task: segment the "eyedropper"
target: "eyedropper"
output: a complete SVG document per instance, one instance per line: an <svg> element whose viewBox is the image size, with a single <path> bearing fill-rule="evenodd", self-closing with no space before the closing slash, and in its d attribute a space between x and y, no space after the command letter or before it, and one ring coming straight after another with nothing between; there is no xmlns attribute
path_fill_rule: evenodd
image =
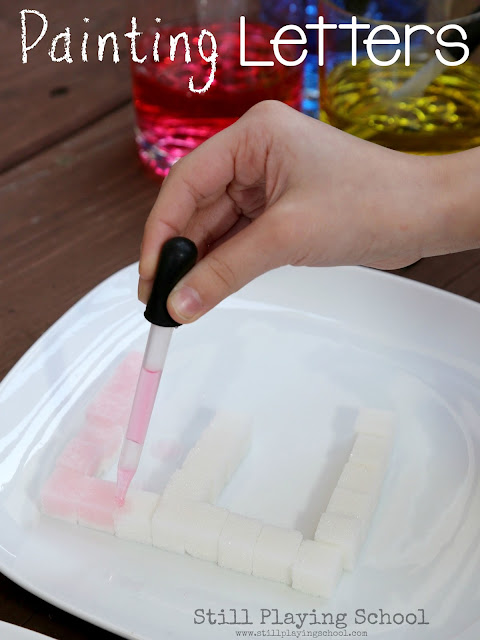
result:
<svg viewBox="0 0 480 640"><path fill-rule="evenodd" d="M176 237L167 241L163 246L153 287L144 315L151 325L141 370L134 398L128 426L120 457L117 474L116 500L121 507L124 503L127 491L138 467L165 362L174 328L180 325L172 319L167 310L167 300L171 291L180 280L195 264L198 253L195 244L187 238Z"/></svg>
<svg viewBox="0 0 480 640"><path fill-rule="evenodd" d="M422 95L427 87L444 71L445 67L443 63L435 55L414 75L401 86L392 93L392 97L398 101L410 98L414 98ZM477 14L480 12L480 6L478 6L471 15L471 19L464 27L467 37L465 43L469 48L471 54L480 44L480 19ZM446 48L441 49L442 55L452 63L460 61L464 54L463 48L454 47L446 49ZM446 36L445 42L452 42L455 36Z"/></svg>

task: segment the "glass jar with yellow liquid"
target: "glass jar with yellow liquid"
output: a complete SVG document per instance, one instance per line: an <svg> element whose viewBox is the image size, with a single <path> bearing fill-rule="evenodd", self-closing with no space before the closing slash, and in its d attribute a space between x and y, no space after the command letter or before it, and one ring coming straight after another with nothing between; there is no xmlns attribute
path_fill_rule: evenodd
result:
<svg viewBox="0 0 480 640"><path fill-rule="evenodd" d="M320 0L319 10L326 24L337 24L338 28L325 31L324 64L320 69L321 119L342 130L387 147L406 152L422 154L448 153L480 146L480 0ZM352 19L362 26L355 34L351 29ZM375 33L369 45L368 38L374 29Z"/></svg>

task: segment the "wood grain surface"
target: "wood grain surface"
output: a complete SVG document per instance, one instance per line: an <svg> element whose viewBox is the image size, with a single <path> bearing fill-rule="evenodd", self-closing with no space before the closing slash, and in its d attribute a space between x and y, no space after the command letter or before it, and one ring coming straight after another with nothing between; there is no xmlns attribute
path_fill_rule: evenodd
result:
<svg viewBox="0 0 480 640"><path fill-rule="evenodd" d="M85 64L80 59L81 41L85 25L82 18L90 17L88 28L93 37L113 30L121 33L127 21L124 3L117 0L104 0L100 3L93 0L76 0L72 2L61 2L57 0L36 0L31 6L15 0L2 0L0 14L0 42L2 61L0 68L0 101L1 133L0 170L9 168L88 125L130 100L130 82L126 40L122 41L121 62L117 65L106 59L101 63L93 59ZM20 10L32 7L46 16L49 24L48 32L38 46L30 52L28 64L21 63L21 48ZM73 64L53 63L47 54L53 37L67 28L71 27ZM40 33L42 22L37 16L29 16L27 20L28 43L32 43Z"/></svg>
<svg viewBox="0 0 480 640"><path fill-rule="evenodd" d="M0 263L0 381L23 354L57 319L94 286L119 269L137 260L144 222L160 186L144 173L137 159L132 131L133 117L130 99L128 60L123 54L121 64L74 61L73 65L53 64L47 56L47 39L32 53L28 65L21 65L19 11L27 6L17 1L0 0L0 43L2 59L0 72ZM53 607L25 591L0 575L0 619L44 633L59 640L106 639L113 636ZM78 52L84 17L91 16L91 33L121 32L125 23L125 3L115 0L62 2L58 0L35 0L34 8L48 15L52 37L67 26L72 26L73 51ZM480 301L480 250L425 260L396 273ZM181 4L175 3L177 13Z"/></svg>

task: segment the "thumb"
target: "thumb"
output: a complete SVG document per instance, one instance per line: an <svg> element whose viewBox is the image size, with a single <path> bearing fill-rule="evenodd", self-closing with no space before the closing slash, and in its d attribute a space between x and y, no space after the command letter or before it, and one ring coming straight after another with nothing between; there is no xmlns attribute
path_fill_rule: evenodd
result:
<svg viewBox="0 0 480 640"><path fill-rule="evenodd" d="M263 214L252 223L209 253L177 284L170 294L167 305L169 313L175 320L184 324L196 320L227 297L258 276L270 270L288 263L287 247L288 243L284 242L280 233L274 232Z"/></svg>

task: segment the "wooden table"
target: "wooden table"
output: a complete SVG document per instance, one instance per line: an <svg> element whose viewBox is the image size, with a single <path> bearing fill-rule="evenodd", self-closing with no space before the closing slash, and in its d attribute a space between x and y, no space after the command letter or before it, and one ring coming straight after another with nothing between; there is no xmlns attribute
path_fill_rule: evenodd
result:
<svg viewBox="0 0 480 640"><path fill-rule="evenodd" d="M137 161L132 132L133 115L130 100L128 57L125 45L121 51L122 63L79 62L80 39L84 28L83 17L90 16L90 33L122 32L124 18L119 0L83 0L65 3L58 0L37 0L33 5L48 16L50 39L68 25L72 27L76 61L72 65L52 63L47 56L48 45L45 40L33 53L27 66L21 64L19 11L25 6L15 1L3 4L0 19L0 38L3 64L0 68L0 261L0 381L23 354L68 308L109 275L137 260L144 222L158 190L158 184L147 177ZM64 640L95 637L102 640L115 637L61 611L26 592L0 575L0 619ZM480 250L446 257L424 260L400 272L404 276L480 301Z"/></svg>

